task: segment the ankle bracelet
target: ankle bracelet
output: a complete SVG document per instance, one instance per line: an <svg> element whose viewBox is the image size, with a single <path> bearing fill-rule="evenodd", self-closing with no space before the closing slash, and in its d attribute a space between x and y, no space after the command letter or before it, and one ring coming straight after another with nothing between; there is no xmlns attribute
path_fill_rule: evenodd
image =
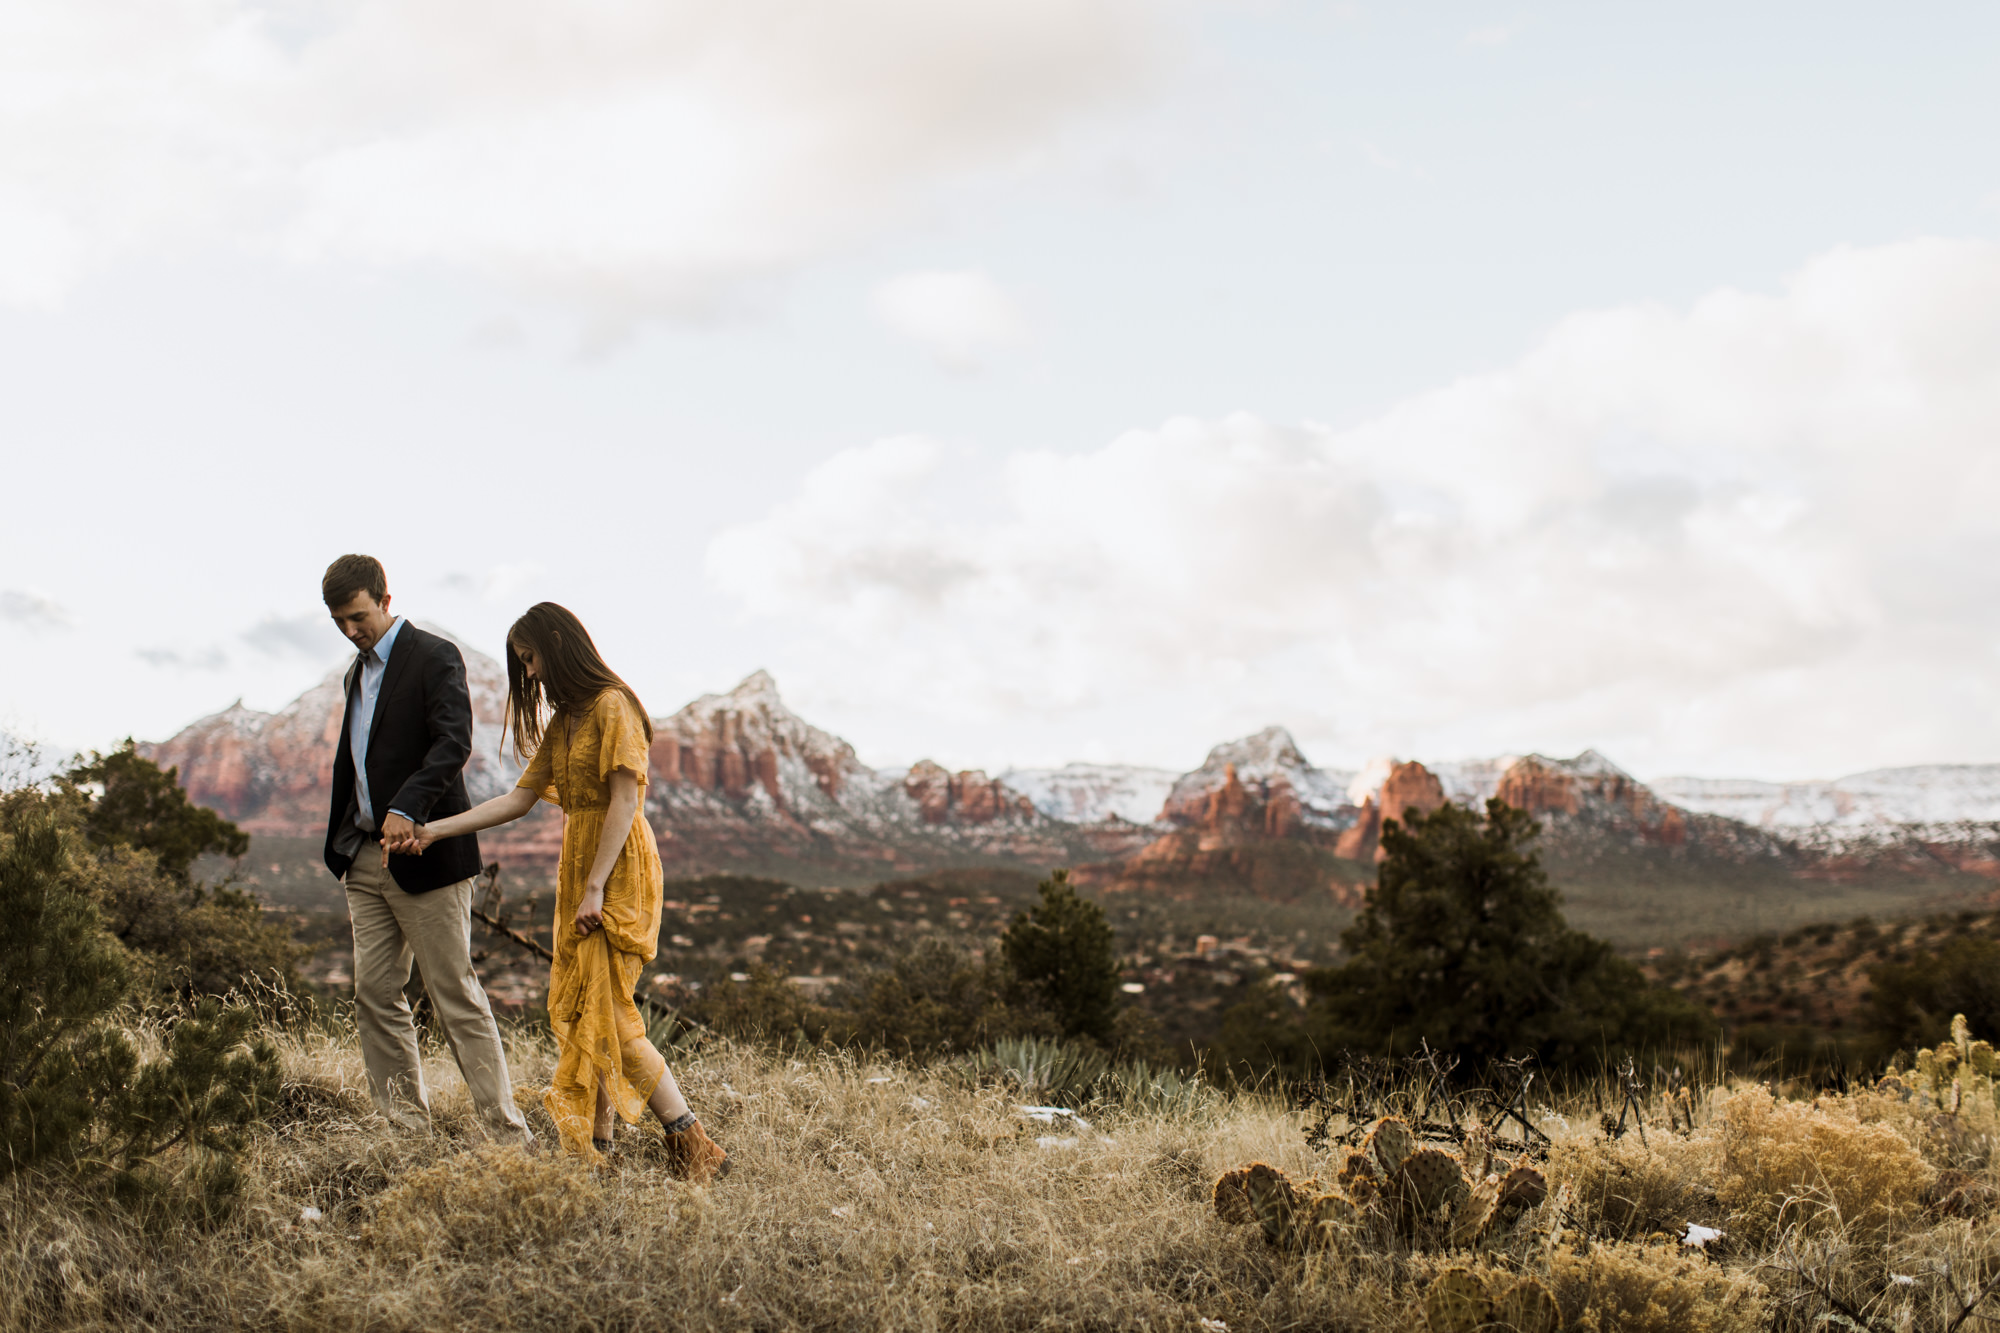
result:
<svg viewBox="0 0 2000 1333"><path fill-rule="evenodd" d="M694 1114L690 1111L663 1126L667 1135L678 1135L694 1127L698 1122Z"/></svg>

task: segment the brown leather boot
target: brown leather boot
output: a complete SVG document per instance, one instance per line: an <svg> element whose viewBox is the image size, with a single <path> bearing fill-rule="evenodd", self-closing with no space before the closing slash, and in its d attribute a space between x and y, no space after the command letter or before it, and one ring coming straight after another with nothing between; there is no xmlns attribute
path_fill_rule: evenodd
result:
<svg viewBox="0 0 2000 1333"><path fill-rule="evenodd" d="M704 1184L727 1175L733 1165L724 1149L707 1136L699 1122L695 1120L680 1132L666 1134L665 1141L669 1171L677 1179L693 1184Z"/></svg>

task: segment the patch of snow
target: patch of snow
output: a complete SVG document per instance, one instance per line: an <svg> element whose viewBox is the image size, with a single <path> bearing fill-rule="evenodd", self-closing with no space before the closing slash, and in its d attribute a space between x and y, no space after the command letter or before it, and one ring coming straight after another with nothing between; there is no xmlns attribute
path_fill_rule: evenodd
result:
<svg viewBox="0 0 2000 1333"><path fill-rule="evenodd" d="M2000 821L2000 764L1977 765L1928 765L1870 771L1837 779L1784 782L1675 776L1659 779L1649 784L1659 797L1693 811L1723 816L1759 827L1780 831L1819 829L1857 831L1885 829L1897 826Z"/></svg>
<svg viewBox="0 0 2000 1333"><path fill-rule="evenodd" d="M1521 756L1507 755L1495 758L1454 761L1425 765L1438 777L1446 798L1456 804L1478 809L1497 792L1502 777Z"/></svg>
<svg viewBox="0 0 2000 1333"><path fill-rule="evenodd" d="M1233 765L1240 781L1247 786L1288 784L1309 816L1323 822L1343 823L1342 814L1353 804L1348 798L1348 788L1356 776L1349 772L1318 769L1307 760L1286 728L1274 726L1248 737L1214 746L1201 768L1179 777L1167 798L1170 805L1192 805L1225 783L1227 769Z"/></svg>
<svg viewBox="0 0 2000 1333"><path fill-rule="evenodd" d="M1143 825L1157 821L1178 776L1167 770L1125 765L1072 763L1057 769L1011 769L998 775L998 780L1026 797L1047 817L1081 824L1101 822L1112 817Z"/></svg>

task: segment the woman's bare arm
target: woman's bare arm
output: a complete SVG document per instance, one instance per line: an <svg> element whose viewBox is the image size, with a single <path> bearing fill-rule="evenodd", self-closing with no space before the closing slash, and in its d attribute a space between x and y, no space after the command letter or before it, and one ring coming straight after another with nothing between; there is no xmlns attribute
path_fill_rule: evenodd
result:
<svg viewBox="0 0 2000 1333"><path fill-rule="evenodd" d="M585 894L574 916L578 936L587 936L601 926L605 887L629 836L640 808L640 790L637 777L631 770L620 768L613 771L609 778L610 797L602 833L587 881Z"/></svg>
<svg viewBox="0 0 2000 1333"><path fill-rule="evenodd" d="M428 846L442 839L461 836L505 824L526 815L539 798L538 794L527 788L516 787L465 812L416 827L414 834L390 849L397 852L421 854Z"/></svg>

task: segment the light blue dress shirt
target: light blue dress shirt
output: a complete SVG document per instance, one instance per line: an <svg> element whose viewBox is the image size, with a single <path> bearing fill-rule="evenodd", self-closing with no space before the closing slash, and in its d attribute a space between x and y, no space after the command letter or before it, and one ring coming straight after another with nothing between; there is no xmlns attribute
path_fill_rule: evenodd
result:
<svg viewBox="0 0 2000 1333"><path fill-rule="evenodd" d="M349 713L350 751L356 775L357 824L365 832L374 832L376 825L365 763L377 703L388 660L404 621L399 616L379 642L361 658L361 676ZM392 808L389 813L407 816L404 812Z"/></svg>

